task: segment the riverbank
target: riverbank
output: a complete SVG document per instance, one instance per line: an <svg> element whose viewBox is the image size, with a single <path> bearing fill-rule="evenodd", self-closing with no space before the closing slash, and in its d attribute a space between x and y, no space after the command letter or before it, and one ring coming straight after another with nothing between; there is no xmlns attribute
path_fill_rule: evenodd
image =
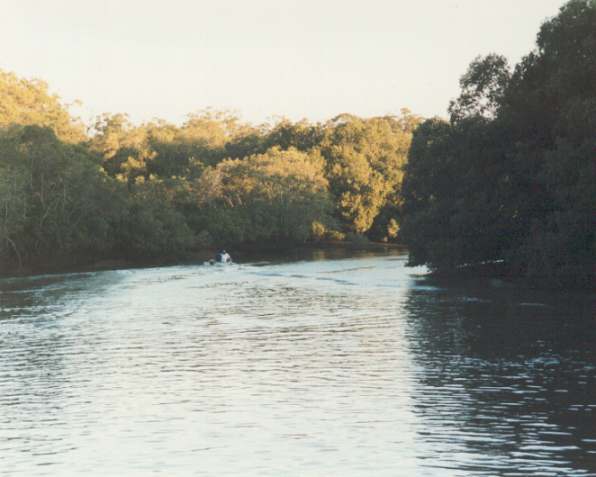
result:
<svg viewBox="0 0 596 477"><path fill-rule="evenodd" d="M20 269L12 268L0 271L0 277L4 278L15 277L22 277L46 274L75 273L134 268L141 268L200 263L208 261L214 257L218 249L214 247L206 247L199 250L195 250L181 257L133 258L107 258L99 260L87 261L81 258L76 259L68 263L52 261L34 266L27 266ZM354 242L330 240L326 241L308 242L291 246L279 243L253 244L242 244L228 250L236 262L242 262L258 260L276 260L282 256L287 257L303 258L306 252L312 252L319 250L324 253L324 258L332 257L337 258L347 253L395 251L403 250L404 254L408 250L401 244L362 241Z"/></svg>
<svg viewBox="0 0 596 477"><path fill-rule="evenodd" d="M283 262L294 261L340 259L360 256L384 254L405 254L409 252L403 244L366 241L348 241L326 240L327 241L308 242L289 246L285 243L243 244L227 249L236 263L263 262ZM448 270L429 270L428 276L436 285L448 287L458 284L464 286L481 283L490 287L505 288L518 287L526 289L580 291L593 290L592 286L580 287L553 286L547 277L526 277L519 269L515 269L502 260L468 264ZM0 270L0 278L19 278L40 275L93 272L107 270L134 269L196 264L202 264L212 259L219 249L213 247L206 247L199 250L195 250L180 257L162 257L147 259L110 258L91 261L77 260L70 263L48 263L17 269Z"/></svg>

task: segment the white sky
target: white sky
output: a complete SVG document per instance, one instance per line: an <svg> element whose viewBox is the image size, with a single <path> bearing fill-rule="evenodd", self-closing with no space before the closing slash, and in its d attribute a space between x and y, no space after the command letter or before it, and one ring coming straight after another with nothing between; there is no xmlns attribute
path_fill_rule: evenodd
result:
<svg viewBox="0 0 596 477"><path fill-rule="evenodd" d="M555 16L565 0L140 0L0 0L0 67L23 77L44 79L65 101L80 99L84 106L75 111L86 120L103 112L127 112L135 122L158 117L180 123L187 113L209 107L235 110L245 119L256 123L281 115L294 119L325 120L343 112L366 116L395 113L404 106L423 116L445 115L449 99L458 95L458 80L476 55L497 52L506 55L513 64L532 49L539 26L548 17Z"/></svg>

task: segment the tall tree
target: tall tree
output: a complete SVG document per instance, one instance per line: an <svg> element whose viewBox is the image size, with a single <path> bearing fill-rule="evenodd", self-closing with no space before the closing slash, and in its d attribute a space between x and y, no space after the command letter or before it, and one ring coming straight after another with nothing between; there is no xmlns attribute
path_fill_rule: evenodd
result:
<svg viewBox="0 0 596 477"><path fill-rule="evenodd" d="M425 263L439 270L490 260L505 260L513 272L527 275L533 282L558 286L587 286L591 281L595 249L593 213L596 202L596 176L594 157L596 146L596 2L592 0L571 0L561 8L558 16L545 22L538 35L536 50L522 59L510 76L504 60L495 55L475 60L462 78L462 94L451 105L451 123L427 121L415 133L404 180L404 219L401 231L403 239L411 248L411 263Z"/></svg>
<svg viewBox="0 0 596 477"><path fill-rule="evenodd" d="M327 161L326 165L331 191L335 198L338 214L350 230L357 233L366 233L371 227L375 219L391 199L397 200L403 173L402 169L406 161L412 133L419 120L408 111L404 110L401 117L383 117L364 119L349 115L340 115L325 125L326 135L321 147L322 152Z"/></svg>

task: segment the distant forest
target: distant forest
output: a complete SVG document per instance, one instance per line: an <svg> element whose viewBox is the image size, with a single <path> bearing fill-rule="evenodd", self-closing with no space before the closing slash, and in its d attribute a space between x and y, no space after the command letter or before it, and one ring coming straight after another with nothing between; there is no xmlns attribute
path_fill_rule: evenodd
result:
<svg viewBox="0 0 596 477"><path fill-rule="evenodd" d="M104 259L151 260L176 260L215 246L287 246L324 240L401 242L409 248L411 265L425 264L434 270L452 272L472 264L501 262L512 276L524 277L541 286L587 287L592 281L595 258L596 168L596 1L572 0L539 29L536 48L511 69L504 57L494 54L475 59L461 78L461 95L449 105L450 120L421 118L405 109L397 116L362 118L345 113L323 123L281 120L273 124L251 125L228 113L208 111L190 115L181 127L159 120L135 126L125 114L104 114L87 126L70 114L68 108L42 81L22 79L0 69L0 271L5 273L90 264Z"/></svg>

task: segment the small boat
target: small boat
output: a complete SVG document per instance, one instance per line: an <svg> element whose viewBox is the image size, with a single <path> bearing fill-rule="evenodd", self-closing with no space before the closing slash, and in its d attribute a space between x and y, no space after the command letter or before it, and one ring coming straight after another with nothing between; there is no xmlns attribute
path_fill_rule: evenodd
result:
<svg viewBox="0 0 596 477"><path fill-rule="evenodd" d="M226 251L222 249L217 253L213 262L223 264L232 263L232 261L231 257Z"/></svg>

